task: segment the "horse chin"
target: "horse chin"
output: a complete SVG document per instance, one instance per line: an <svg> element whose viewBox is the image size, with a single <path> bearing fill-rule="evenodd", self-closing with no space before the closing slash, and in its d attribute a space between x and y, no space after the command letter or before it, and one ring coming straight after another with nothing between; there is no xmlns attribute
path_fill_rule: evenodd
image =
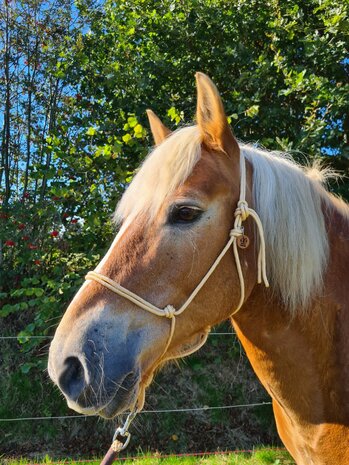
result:
<svg viewBox="0 0 349 465"><path fill-rule="evenodd" d="M67 403L70 408L83 415L98 415L104 418L109 419L121 414L128 410L133 411L139 397L140 387L140 380L132 374L129 374L112 395L108 402L102 406L92 406L83 407L77 402L67 398Z"/></svg>
<svg viewBox="0 0 349 465"><path fill-rule="evenodd" d="M139 412L143 409L145 401L145 393L146 389L152 381L153 376L147 378L147 383L141 382L134 387L133 390L129 390L128 396L124 395L122 399L120 395L118 397L119 389L111 401L102 409L98 411L98 415L106 419L110 419L123 413L128 410L128 411L132 411L136 410Z"/></svg>
<svg viewBox="0 0 349 465"><path fill-rule="evenodd" d="M128 410L133 411L137 402L138 397L139 393L139 381L137 380L130 385L129 383L123 383L123 385L119 387L110 401L101 409L97 412L99 416L108 419L112 418L123 413Z"/></svg>
<svg viewBox="0 0 349 465"><path fill-rule="evenodd" d="M110 402L102 409L98 411L98 415L106 419L111 419L116 416L121 414L128 410L131 411L133 410L137 400L137 387L130 391L126 394L121 396L117 393Z"/></svg>

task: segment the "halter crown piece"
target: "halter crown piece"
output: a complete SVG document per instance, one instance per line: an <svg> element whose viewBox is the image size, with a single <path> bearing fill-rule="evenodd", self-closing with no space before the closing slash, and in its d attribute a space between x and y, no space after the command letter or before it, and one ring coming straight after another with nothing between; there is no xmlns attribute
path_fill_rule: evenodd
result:
<svg viewBox="0 0 349 465"><path fill-rule="evenodd" d="M269 283L266 275L266 267L265 244L263 228L261 221L257 213L249 207L246 198L246 165L245 158L240 151L240 197L234 215L234 227L230 231L228 240L225 246L205 275L181 307L177 309L172 305L168 305L164 308L160 308L152 304L141 297L122 286L108 277L95 271L88 272L85 279L96 281L118 295L127 299L139 307L153 314L170 319L171 323L169 336L164 350L159 360L165 360L165 355L169 347L172 340L175 328L176 317L184 312L191 303L212 274L218 266L224 256L233 244L233 251L240 284L240 300L237 307L231 315L232 316L238 312L243 304L245 299L245 285L238 250L237 239L244 236L243 222L250 216L256 223L259 235L259 249L257 261L258 274L257 279L257 283L264 283L265 287L269 287ZM189 355L199 349L206 341L210 328L208 328L205 333L204 337L194 346L181 353L178 357ZM131 414L133 419L135 413L133 411L128 418L123 428L117 430L121 430L123 438L127 436L127 443L124 444L121 450L128 444L130 436L125 426L130 424Z"/></svg>

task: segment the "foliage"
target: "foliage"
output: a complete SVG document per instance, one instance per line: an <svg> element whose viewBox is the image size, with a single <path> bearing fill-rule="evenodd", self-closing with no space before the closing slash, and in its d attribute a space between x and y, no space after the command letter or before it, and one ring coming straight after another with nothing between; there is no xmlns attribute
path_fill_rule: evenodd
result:
<svg viewBox="0 0 349 465"><path fill-rule="evenodd" d="M41 342L30 340L25 337L37 334L47 334L47 322L59 316L83 280L83 274L97 263L106 241L112 237L109 222L102 229L100 224L76 217L69 212L71 205L66 205L64 199L53 197L50 202L41 202L34 204L30 198L24 198L17 202L13 202L1 216L0 240L3 244L3 262L0 278L1 291L0 296L0 317L5 318L11 331L19 331L18 335L26 350L32 349ZM94 233L97 229L100 237L96 244ZM103 208L101 208L99 221L103 221ZM31 360L27 366L34 366Z"/></svg>
<svg viewBox="0 0 349 465"><path fill-rule="evenodd" d="M257 0L232 2L228 7L224 0L198 0L190 2L167 0L160 3L153 0L119 1L108 0L103 11L90 16L90 31L81 37L72 58L67 59L67 73L79 86L83 98L80 103L82 108L92 105L88 116L93 122L104 121L106 125L118 118L120 110L134 112L144 124L144 110L151 106L161 115L166 115L177 124L182 120L190 121L194 110L194 72L200 70L211 76L223 95L229 117L239 138L256 141L269 148L298 151L314 156L320 153L348 155L348 65L346 44L348 35L347 8L346 2L313 0L309 2L294 0L286 2ZM120 131L123 125L117 124L115 130Z"/></svg>

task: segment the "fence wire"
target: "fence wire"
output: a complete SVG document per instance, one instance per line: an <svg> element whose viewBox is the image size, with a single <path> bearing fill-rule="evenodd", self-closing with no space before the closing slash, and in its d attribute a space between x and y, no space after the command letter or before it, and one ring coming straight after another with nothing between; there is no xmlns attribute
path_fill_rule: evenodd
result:
<svg viewBox="0 0 349 465"><path fill-rule="evenodd" d="M19 340L23 339L27 340L34 339L53 339L54 336L36 335L31 336L29 335L22 335L18 336L0 336L0 340ZM234 332L212 332L208 334L210 335L208 336L225 336L229 335L229 336L237 334Z"/></svg>
<svg viewBox="0 0 349 465"><path fill-rule="evenodd" d="M259 403L244 404L240 404L220 406L205 406L189 408L170 409L148 410L143 410L138 414L153 414L176 413L186 413L202 411L218 410L222 410L240 408L249 408L261 406L271 405L271 402L257 402ZM97 417L99 415L68 415L66 416L54 416L32 417L6 418L0 418L0 422L30 421L53 420L80 419L84 419L93 417Z"/></svg>
<svg viewBox="0 0 349 465"><path fill-rule="evenodd" d="M186 413L202 411L222 410L242 408L252 408L262 406L271 405L271 402L255 402L257 403L245 404L239 404L220 406L204 406L189 408L170 409L146 410L141 411L140 414L154 414L177 413ZM0 422L36 421L55 420L80 419L84 419L93 417L97 417L97 415L67 415L65 416L52 416L30 417L6 418L0 418ZM52 339L54 336L40 335L35 335L31 336L0 336L0 340L14 340L27 339L25 340L34 339ZM209 336L234 336L236 332L211 332Z"/></svg>

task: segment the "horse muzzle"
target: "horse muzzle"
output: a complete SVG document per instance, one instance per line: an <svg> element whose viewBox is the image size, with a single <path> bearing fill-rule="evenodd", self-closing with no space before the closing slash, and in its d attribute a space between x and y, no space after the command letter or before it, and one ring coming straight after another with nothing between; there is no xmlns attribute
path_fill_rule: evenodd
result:
<svg viewBox="0 0 349 465"><path fill-rule="evenodd" d="M109 366L108 359L104 354L94 353L91 358L86 352L64 357L51 350L49 360L49 374L54 383L58 386L66 398L69 407L83 414L97 414L109 419L131 408L136 403L139 385L139 370L133 366L132 360L123 358L122 364Z"/></svg>
<svg viewBox="0 0 349 465"><path fill-rule="evenodd" d="M49 353L48 370L49 375L65 396L69 407L81 413L88 414L98 414L108 419L133 407L137 399L141 376L141 371L138 360L139 344L143 338L141 329L129 331L120 324L115 324L115 319L80 319L68 332L65 325L57 328L56 334L51 344Z"/></svg>

